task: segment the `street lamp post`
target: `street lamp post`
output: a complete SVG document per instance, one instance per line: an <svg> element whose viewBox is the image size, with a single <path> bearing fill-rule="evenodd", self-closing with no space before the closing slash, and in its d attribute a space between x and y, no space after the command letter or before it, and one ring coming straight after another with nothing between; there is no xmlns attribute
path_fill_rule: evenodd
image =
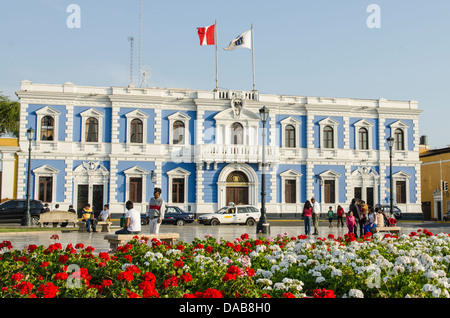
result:
<svg viewBox="0 0 450 318"><path fill-rule="evenodd" d="M269 110L264 105L259 111L261 119L263 125L262 136L263 147L262 154L262 168L261 191L261 215L260 219L257 224L256 233L266 234L270 234L270 225L267 220L266 214L265 199L266 192L265 189L265 183L266 165L265 156L266 152L265 145L265 125L268 119L269 114Z"/></svg>
<svg viewBox="0 0 450 318"><path fill-rule="evenodd" d="M29 142L29 147L28 152L29 150L28 162L27 183L27 190L26 194L27 200L27 207L25 221L23 225L30 227L31 225L30 203L30 184L31 164L31 143L34 136L34 129L30 127L27 131L27 138Z"/></svg>
<svg viewBox="0 0 450 318"><path fill-rule="evenodd" d="M393 211L393 187L392 168L392 150L394 143L394 138L391 136L387 138L387 142L390 150L390 156L389 154L390 160L390 212L392 215Z"/></svg>

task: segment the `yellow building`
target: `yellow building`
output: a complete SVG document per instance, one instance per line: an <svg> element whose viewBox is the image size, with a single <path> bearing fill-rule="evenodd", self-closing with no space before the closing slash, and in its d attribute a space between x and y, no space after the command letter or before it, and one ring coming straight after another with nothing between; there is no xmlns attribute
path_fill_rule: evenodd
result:
<svg viewBox="0 0 450 318"><path fill-rule="evenodd" d="M445 190L441 182L446 182L450 183L450 147L435 149L428 149L426 144L421 146L419 152L419 157L422 163L421 166L421 187L422 209L425 220L443 220L443 215L450 211L450 194L448 190Z"/></svg>
<svg viewBox="0 0 450 318"><path fill-rule="evenodd" d="M17 157L17 153L19 150L18 138L4 137L0 137L0 201L2 202L8 199L17 199L17 166L18 162Z"/></svg>

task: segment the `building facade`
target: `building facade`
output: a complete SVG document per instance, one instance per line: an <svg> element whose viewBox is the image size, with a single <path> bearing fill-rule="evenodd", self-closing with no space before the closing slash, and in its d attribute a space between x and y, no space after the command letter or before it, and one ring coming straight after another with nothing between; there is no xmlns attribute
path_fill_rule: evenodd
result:
<svg viewBox="0 0 450 318"><path fill-rule="evenodd" d="M274 95L240 91L200 91L187 89L77 86L69 82L62 85L37 84L22 80L20 91L16 92L21 104L17 197L25 197L28 153L26 131L31 126L36 132L32 141L31 174L31 197L65 207L72 204L79 209L88 202L98 210L105 203L110 204L111 211L123 213L126 200L132 200L138 210L144 211L152 195L154 186L162 187L162 197L169 203L200 214L213 211L231 202L260 206L262 155L265 149L266 171L266 206L268 214L274 216L296 216L300 214L305 201L314 196L323 208L342 206L347 209L352 197L360 198L371 204L388 204L390 195L389 150L386 139L392 135L396 139L393 151L394 202L406 213L421 212L419 144L419 110L417 101L397 101ZM265 105L270 111L266 127L265 148L262 140L262 123L258 112Z"/></svg>
<svg viewBox="0 0 450 318"><path fill-rule="evenodd" d="M443 220L443 216L450 211L450 196L448 186L450 183L450 147L435 149L429 149L429 147L421 147L420 152L420 159L422 163L421 170L422 206L425 220ZM446 188L444 183L448 183Z"/></svg>

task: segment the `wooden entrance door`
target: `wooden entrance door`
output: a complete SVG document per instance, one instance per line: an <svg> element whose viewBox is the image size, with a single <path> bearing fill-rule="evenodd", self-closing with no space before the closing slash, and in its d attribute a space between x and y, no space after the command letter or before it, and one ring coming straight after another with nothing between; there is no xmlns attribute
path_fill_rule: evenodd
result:
<svg viewBox="0 0 450 318"><path fill-rule="evenodd" d="M230 202L234 202L235 205L249 204L248 189L248 187L233 187L229 186L231 187L227 187L226 191L226 199L227 197L226 205Z"/></svg>

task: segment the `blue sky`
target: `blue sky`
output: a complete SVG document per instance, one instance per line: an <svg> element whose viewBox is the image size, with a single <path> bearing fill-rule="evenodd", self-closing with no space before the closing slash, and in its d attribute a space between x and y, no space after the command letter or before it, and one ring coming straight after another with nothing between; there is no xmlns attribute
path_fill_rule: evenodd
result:
<svg viewBox="0 0 450 318"><path fill-rule="evenodd" d="M421 1L407 0L291 0L189 1L185 0L161 1L143 0L142 64L151 67L152 77L148 80L149 86L211 90L215 88L215 52L213 46L200 46L196 28L218 22L219 72L219 88L239 90L252 90L251 50L243 49L228 52L223 50L231 40L254 25L256 89L262 93L310 96L404 100L417 100L423 112L420 116L420 135L427 135L432 149L450 145L450 133L446 132L450 116L447 100L450 72L450 0ZM134 78L137 85L139 17L139 0L116 1L96 0L30 0L12 1L0 0L0 36L2 43L0 51L0 91L14 99L21 80L60 84L69 81L78 85L125 86L129 84L130 50L128 36L135 36ZM80 5L80 28L68 28L66 22L70 14L65 11L71 3ZM370 14L366 10L371 3L380 7L380 28L368 28L366 21Z"/></svg>

